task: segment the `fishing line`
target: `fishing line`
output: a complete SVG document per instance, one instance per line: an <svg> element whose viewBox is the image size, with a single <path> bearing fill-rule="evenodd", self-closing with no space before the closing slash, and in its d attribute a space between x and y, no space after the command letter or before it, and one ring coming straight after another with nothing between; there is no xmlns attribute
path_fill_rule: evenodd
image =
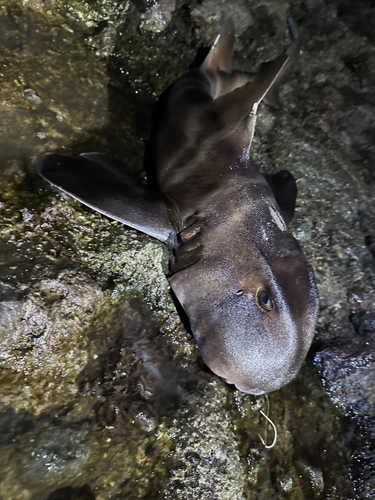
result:
<svg viewBox="0 0 375 500"><path fill-rule="evenodd" d="M266 419L265 425L264 440L260 434L258 434L258 435L262 443L265 447L266 449L270 449L274 447L277 441L278 434L276 425L274 423L270 418L269 416L270 408L270 404L269 399L267 394L265 394L265 396L267 403L267 414L265 413L260 409L260 412L262 416ZM272 428L274 433L274 437L273 441L271 445L267 445L267 439L268 423L270 424Z"/></svg>

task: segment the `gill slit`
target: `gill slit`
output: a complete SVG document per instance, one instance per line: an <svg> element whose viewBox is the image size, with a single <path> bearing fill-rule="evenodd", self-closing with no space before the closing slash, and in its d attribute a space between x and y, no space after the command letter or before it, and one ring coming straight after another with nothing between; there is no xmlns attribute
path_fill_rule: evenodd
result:
<svg viewBox="0 0 375 500"><path fill-rule="evenodd" d="M183 228L182 226L182 222L179 209L178 210L178 205L176 201L172 195L168 193L163 193L166 198L168 203L168 207L169 217L174 228L176 229L177 233L181 232Z"/></svg>

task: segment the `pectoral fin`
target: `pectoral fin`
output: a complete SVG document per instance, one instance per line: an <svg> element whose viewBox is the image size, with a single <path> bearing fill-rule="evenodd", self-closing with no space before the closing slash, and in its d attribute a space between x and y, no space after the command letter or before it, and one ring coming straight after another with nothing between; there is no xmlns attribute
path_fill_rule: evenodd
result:
<svg viewBox="0 0 375 500"><path fill-rule="evenodd" d="M163 195L154 192L126 173L122 163L99 153L88 153L77 156L69 156L53 153L47 153L38 158L35 165L37 171L46 181L93 209L107 216L133 228L143 232L164 242L173 239L176 232L169 218L169 208Z"/></svg>
<svg viewBox="0 0 375 500"><path fill-rule="evenodd" d="M271 176L265 176L274 194L276 200L286 224L289 224L293 218L295 209L297 194L297 188L295 179L289 171L285 170L282 170Z"/></svg>

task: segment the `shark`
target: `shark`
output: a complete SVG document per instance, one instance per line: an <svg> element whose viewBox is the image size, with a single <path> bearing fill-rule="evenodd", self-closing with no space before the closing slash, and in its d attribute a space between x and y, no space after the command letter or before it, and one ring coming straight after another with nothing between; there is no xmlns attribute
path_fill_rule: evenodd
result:
<svg viewBox="0 0 375 500"><path fill-rule="evenodd" d="M168 280L176 298L186 313L194 336L204 361L213 372L243 392L258 395L278 390L296 376L312 343L318 311L318 293L313 270L302 249L287 227L294 215L297 192L296 180L288 170L264 177L250 155L259 104L263 101L270 106L279 107L279 89L295 69L301 50L301 38L295 29L292 44L275 59L261 64L256 75L232 69L232 54L235 34L232 20L228 18L224 23L206 58L200 66L185 73L172 86L153 141L156 187L145 184L130 174L121 161L99 153L83 153L78 157L46 152L36 160L36 170L49 183L96 211L159 240L168 246L170 256Z"/></svg>

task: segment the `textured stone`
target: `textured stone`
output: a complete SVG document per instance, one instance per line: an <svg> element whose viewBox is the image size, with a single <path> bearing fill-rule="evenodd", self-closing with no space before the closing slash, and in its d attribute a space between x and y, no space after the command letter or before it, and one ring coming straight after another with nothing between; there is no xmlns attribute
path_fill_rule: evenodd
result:
<svg viewBox="0 0 375 500"><path fill-rule="evenodd" d="M114 1L0 0L1 95L0 146L0 442L1 498L19 500L62 499L101 500L179 498L298 500L305 498L373 498L374 458L373 316L375 308L374 109L375 54L372 6L368 2L276 1L209 0L176 6L174 2ZM258 436L265 436L265 421L259 410L267 411L265 399L255 401L224 384L204 367L195 344L179 318L164 272L169 262L162 244L109 220L50 190L30 173L35 157L48 149L69 153L98 150L123 160L129 170L142 174L144 151L133 124L137 109L150 109L156 98L188 68L200 49L214 40L222 13L233 16L237 31L233 67L254 72L260 63L277 55L290 41L286 19L291 14L304 36L302 60L281 93L282 110L261 108L251 155L267 173L286 168L296 177L299 192L296 215L291 227L315 267L321 300L317 339L300 375L290 385L270 396L270 416L278 428L278 441L272 451L265 450Z"/></svg>

